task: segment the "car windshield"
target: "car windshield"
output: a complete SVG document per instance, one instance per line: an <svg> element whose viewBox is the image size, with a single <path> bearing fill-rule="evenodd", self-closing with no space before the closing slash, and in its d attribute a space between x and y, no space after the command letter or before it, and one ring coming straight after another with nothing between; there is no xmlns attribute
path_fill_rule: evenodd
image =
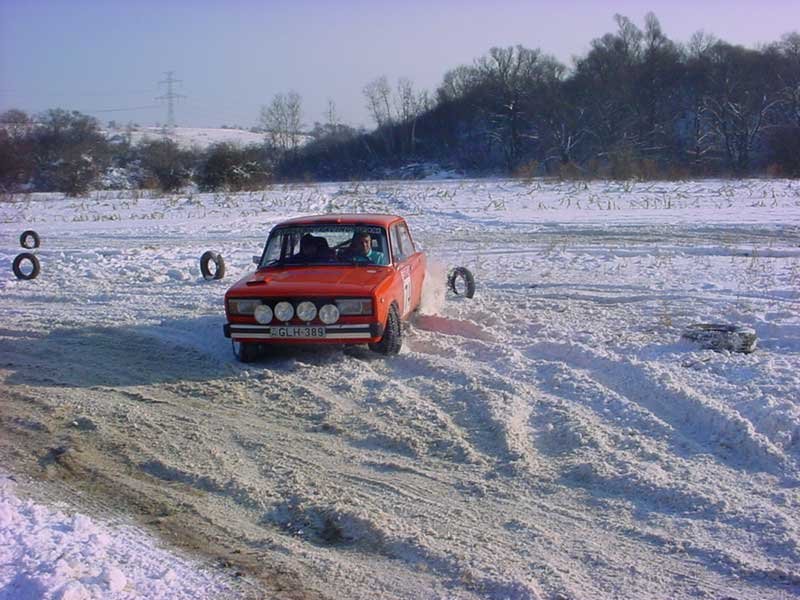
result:
<svg viewBox="0 0 800 600"><path fill-rule="evenodd" d="M282 227L272 230L266 248L259 267L265 267L290 264L295 265L345 264L368 265L389 265L389 257L386 232L383 228L376 226L322 224L304 226Z"/></svg>

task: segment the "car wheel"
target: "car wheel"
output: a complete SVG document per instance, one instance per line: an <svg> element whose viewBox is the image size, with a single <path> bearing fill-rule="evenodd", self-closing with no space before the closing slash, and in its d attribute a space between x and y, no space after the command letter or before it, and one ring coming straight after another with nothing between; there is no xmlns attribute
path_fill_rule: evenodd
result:
<svg viewBox="0 0 800 600"><path fill-rule="evenodd" d="M379 342L369 344L370 349L384 355L389 355L398 354L402 345L402 328L396 305L392 304L389 309L387 320L383 336Z"/></svg>
<svg viewBox="0 0 800 600"><path fill-rule="evenodd" d="M212 251L205 251L201 257L200 262L200 267L203 278L207 280L216 279L223 279L225 272L225 264L222 256ZM215 268L212 272L210 268L210 263L214 262Z"/></svg>
<svg viewBox="0 0 800 600"><path fill-rule="evenodd" d="M20 243L23 248L30 249L38 248L40 245L40 240L39 236L35 231L31 230L26 230L21 234L20 239Z"/></svg>
<svg viewBox="0 0 800 600"><path fill-rule="evenodd" d="M18 279L27 280L35 279L40 272L40 264L38 259L33 253L21 253L15 257L12 265L13 273ZM29 261L33 267L29 272L23 271L22 266L24 261Z"/></svg>
<svg viewBox="0 0 800 600"><path fill-rule="evenodd" d="M475 293L475 282L473 274L466 267L455 267L448 277L448 288L456 295L464 296L471 299Z"/></svg>
<svg viewBox="0 0 800 600"><path fill-rule="evenodd" d="M257 343L249 342L232 342L234 354L241 363L250 363L255 361L258 357L258 352L259 348Z"/></svg>

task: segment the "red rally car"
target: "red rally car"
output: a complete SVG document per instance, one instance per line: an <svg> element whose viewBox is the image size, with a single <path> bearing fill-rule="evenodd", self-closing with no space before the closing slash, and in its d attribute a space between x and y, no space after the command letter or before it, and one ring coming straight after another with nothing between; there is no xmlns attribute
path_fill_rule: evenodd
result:
<svg viewBox="0 0 800 600"><path fill-rule="evenodd" d="M382 354L397 354L402 344L401 321L409 316L420 304L426 268L426 255L416 248L404 219L400 216L368 214L332 214L297 218L282 222L273 228L267 240L256 271L234 284L225 295L226 323L223 333L233 341L235 353L243 363L255 360L261 344L329 343L369 344L370 348Z"/></svg>

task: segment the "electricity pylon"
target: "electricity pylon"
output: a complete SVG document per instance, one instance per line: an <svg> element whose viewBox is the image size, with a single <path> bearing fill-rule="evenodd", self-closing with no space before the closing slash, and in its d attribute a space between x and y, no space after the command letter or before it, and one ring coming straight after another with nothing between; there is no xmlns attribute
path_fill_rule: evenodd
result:
<svg viewBox="0 0 800 600"><path fill-rule="evenodd" d="M159 82L159 85L166 84L166 93L163 95L156 98L158 100L167 100L167 121L166 126L170 128L175 128L174 100L182 98L186 98L186 96L174 92L173 84L182 82L173 77L175 71L170 71L166 72L167 79Z"/></svg>

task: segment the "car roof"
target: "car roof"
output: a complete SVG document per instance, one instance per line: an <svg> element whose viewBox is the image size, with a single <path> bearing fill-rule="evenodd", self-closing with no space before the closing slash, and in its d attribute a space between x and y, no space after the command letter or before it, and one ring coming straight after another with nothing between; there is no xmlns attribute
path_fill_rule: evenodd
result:
<svg viewBox="0 0 800 600"><path fill-rule="evenodd" d="M298 217L277 223L276 227L295 225L334 224L354 224L387 227L396 221L402 220L402 217L396 215L382 214L352 213L348 214L329 214Z"/></svg>

